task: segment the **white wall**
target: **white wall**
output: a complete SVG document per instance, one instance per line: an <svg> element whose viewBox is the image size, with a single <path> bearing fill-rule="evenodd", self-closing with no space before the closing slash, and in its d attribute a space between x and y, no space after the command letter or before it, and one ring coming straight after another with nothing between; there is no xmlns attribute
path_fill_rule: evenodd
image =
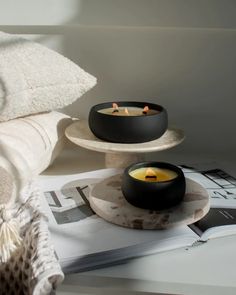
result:
<svg viewBox="0 0 236 295"><path fill-rule="evenodd" d="M98 85L75 103L64 110L73 116L86 117L91 106L97 102L128 99L135 100L147 100L161 104L168 109L170 124L184 129L187 137L184 143L178 147L179 152L217 154L221 153L234 155L236 148L236 40L236 1L232 0L99 0L48 0L34 1L0 0L0 30L13 33L28 34L32 38L62 53L80 65L98 78Z"/></svg>

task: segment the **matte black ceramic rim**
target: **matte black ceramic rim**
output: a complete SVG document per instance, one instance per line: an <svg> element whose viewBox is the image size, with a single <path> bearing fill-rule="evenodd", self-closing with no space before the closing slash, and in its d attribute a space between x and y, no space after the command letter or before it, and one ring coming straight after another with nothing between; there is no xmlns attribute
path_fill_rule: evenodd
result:
<svg viewBox="0 0 236 295"><path fill-rule="evenodd" d="M161 113L162 112L165 110L163 106L156 104L147 102L129 101L119 101L115 102L108 102L102 103L95 105L91 108L91 111L98 111L107 108L112 108L112 104L115 103L119 104L118 105L118 107L125 107L123 106L132 107L138 107L143 108L146 106L147 106L151 109L155 110ZM112 116L108 114L102 113L102 115L106 116L114 117ZM155 114L150 114L147 116L155 116L159 114L159 113ZM134 115L136 116L131 116L134 117L140 117L140 115ZM115 119L117 117L115 116L114 116Z"/></svg>

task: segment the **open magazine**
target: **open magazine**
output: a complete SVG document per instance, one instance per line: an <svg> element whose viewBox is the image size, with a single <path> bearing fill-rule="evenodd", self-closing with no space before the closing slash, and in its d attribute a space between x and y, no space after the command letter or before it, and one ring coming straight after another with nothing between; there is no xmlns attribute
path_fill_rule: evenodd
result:
<svg viewBox="0 0 236 295"><path fill-rule="evenodd" d="M220 169L215 168L213 169L197 170L191 167L182 166L185 176L198 182L204 186L207 190L209 194L211 203L211 208L207 215L197 222L188 226L200 236L199 242L205 242L210 238L214 238L223 236L227 235L236 234L236 178L230 175L224 171Z"/></svg>
<svg viewBox="0 0 236 295"><path fill-rule="evenodd" d="M44 192L42 199L42 203L45 213L48 217L49 221L49 227L57 256L65 273L84 271L102 266L113 264L131 258L160 252L182 247L189 247L197 242L204 242L211 238L236 233L236 179L221 170L217 169L205 171L197 171L192 168L182 166L185 176L203 185L208 191L211 197L211 202L213 207L205 217L196 223L190 226L181 226L163 230L141 230L125 228L107 222L95 214L91 209L89 205L89 192L92 186L106 177L119 173L121 171L114 169L105 169L64 177L58 177L50 180L50 184L42 181L42 188ZM219 204L221 208L217 208Z"/></svg>

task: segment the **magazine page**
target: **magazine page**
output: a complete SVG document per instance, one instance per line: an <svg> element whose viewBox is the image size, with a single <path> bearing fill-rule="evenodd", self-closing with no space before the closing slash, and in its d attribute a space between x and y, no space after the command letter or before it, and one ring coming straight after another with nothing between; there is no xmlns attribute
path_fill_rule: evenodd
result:
<svg viewBox="0 0 236 295"><path fill-rule="evenodd" d="M191 245L199 237L187 226L182 226L166 230L140 230L121 227L107 222L95 214L91 209L88 202L89 192L93 184L99 181L106 176L106 171L83 173L83 177L77 174L77 180L69 181L63 185L59 185L60 189L51 191L46 189L42 198L42 202L44 210L49 220L49 227L57 255L62 265L64 271L74 271L82 270L90 264L102 264L118 260L144 255ZM117 171L112 172L117 174ZM71 185L75 187L68 187Z"/></svg>
<svg viewBox="0 0 236 295"><path fill-rule="evenodd" d="M179 166L183 169L185 176L203 185L207 190L211 199L211 207L232 208L236 208L236 178L221 169L217 168L214 165L211 169L208 165L208 169L204 169L204 165L199 164L197 170L196 168L183 165Z"/></svg>
<svg viewBox="0 0 236 295"><path fill-rule="evenodd" d="M189 226L193 230L200 236L202 241L205 241L210 238L214 238L222 236L236 234L236 178L221 169L217 168L217 166L210 167L209 164L207 168L199 164L198 168L188 167L184 165L182 166L185 176L198 182L204 186L209 193L211 204L211 208L207 215L197 222Z"/></svg>
<svg viewBox="0 0 236 295"><path fill-rule="evenodd" d="M190 227L194 230L200 235L201 233L201 240L204 241L208 240L210 238L214 238L222 236L236 234L236 209L232 208L233 209L227 208L211 208L207 215Z"/></svg>

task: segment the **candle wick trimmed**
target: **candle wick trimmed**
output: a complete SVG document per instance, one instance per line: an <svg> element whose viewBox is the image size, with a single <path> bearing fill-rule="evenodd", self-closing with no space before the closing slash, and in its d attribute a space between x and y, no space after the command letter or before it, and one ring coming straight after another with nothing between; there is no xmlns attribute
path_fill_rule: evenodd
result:
<svg viewBox="0 0 236 295"><path fill-rule="evenodd" d="M117 109L113 110L112 113L115 113L120 111Z"/></svg>
<svg viewBox="0 0 236 295"><path fill-rule="evenodd" d="M147 178L155 178L156 180L157 176L153 175L148 175L144 177Z"/></svg>
<svg viewBox="0 0 236 295"><path fill-rule="evenodd" d="M147 115L148 111L149 111L149 107L147 106L146 105L143 109L142 113L145 115Z"/></svg>

